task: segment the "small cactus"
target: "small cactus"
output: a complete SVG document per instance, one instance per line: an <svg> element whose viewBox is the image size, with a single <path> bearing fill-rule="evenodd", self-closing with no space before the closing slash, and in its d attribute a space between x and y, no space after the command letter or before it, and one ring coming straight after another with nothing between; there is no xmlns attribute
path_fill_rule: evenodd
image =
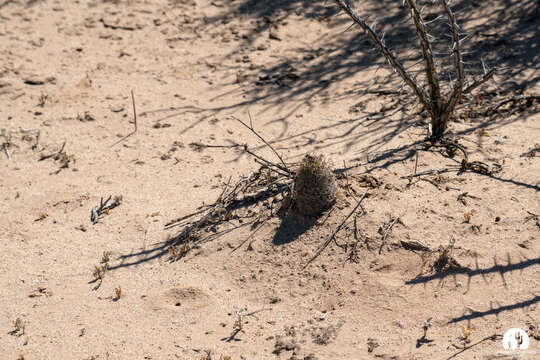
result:
<svg viewBox="0 0 540 360"><path fill-rule="evenodd" d="M329 208L335 203L338 187L333 173L330 167L321 155L317 156L306 155L296 172L293 195L293 205L295 210L300 214L306 216L317 216Z"/></svg>

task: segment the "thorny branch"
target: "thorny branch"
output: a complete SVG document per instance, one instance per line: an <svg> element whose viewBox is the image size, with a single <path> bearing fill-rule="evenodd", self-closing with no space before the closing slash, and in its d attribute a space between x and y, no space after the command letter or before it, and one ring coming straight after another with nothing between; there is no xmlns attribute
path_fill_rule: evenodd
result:
<svg viewBox="0 0 540 360"><path fill-rule="evenodd" d="M438 112L440 111L440 90L438 74L435 66L431 44L428 38L426 26L416 5L416 0L406 0L411 12L411 16L413 19L422 50L422 54L425 64L425 72L431 89L430 94L430 99L432 116L437 117L439 116Z"/></svg>
<svg viewBox="0 0 540 360"><path fill-rule="evenodd" d="M347 0L335 0L338 5L345 11L354 22L362 27L370 41L374 44L376 48L386 59L393 69L414 92L425 110L430 114L431 119L429 135L429 139L433 142L440 140L446 131L449 120L460 101L462 95L470 92L493 77L495 69L487 71L483 63L484 76L464 89L465 83L465 74L462 56L463 52L461 47L460 30L456 18L449 5L450 1L446 0L437 0L443 11L450 28L452 42L451 51L453 58L453 65L456 76L450 91L446 96L441 94L440 75L442 70L437 68L432 47L432 41L434 37L429 34L426 24L422 16L422 10L418 8L416 0L404 0L410 11L410 15L414 25L419 42L422 60L424 64L423 69L418 70L406 69L384 43L384 36L379 36L356 11L352 10ZM414 73L424 72L429 89L429 96L423 87L417 83Z"/></svg>
<svg viewBox="0 0 540 360"><path fill-rule="evenodd" d="M444 10L448 19L451 28L453 44L452 47L454 62L457 78L452 93L445 106L442 121L445 127L448 120L460 99L463 91L464 79L464 74L459 33L459 29L455 15L451 10L446 0L439 0L440 5Z"/></svg>
<svg viewBox="0 0 540 360"><path fill-rule="evenodd" d="M465 89L463 90L463 94L465 94L469 93L473 90L487 81L492 78L495 73L496 69L493 68L484 74L482 78L476 81Z"/></svg>
<svg viewBox="0 0 540 360"><path fill-rule="evenodd" d="M352 10L348 3L344 0L335 0L340 7L345 11L354 22L361 26L366 33L369 39L375 46L380 53L383 54L392 67L396 70L401 77L411 88L415 93L423 105L428 111L432 112L431 105L427 98L425 91L410 75L396 57L382 41L380 37L375 32L366 22L365 20Z"/></svg>

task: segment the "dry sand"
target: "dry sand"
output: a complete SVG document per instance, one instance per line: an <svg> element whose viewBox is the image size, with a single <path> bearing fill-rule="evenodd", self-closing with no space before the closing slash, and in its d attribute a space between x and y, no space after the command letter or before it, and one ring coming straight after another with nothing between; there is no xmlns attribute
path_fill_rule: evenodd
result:
<svg viewBox="0 0 540 360"><path fill-rule="evenodd" d="M293 0L272 2L240 0L130 1L0 1L0 126L11 158L0 152L0 288L0 359L488 359L503 350L500 335L513 326L525 329L532 335L529 350L539 353L540 225L530 214L540 214L540 151L520 156L540 143L538 102L512 114L507 111L470 118L463 110L450 127L470 153L468 159L503 168L494 176L453 172L409 180L401 178L414 172L418 144L425 136L425 125L412 104L399 113L392 110L413 95L376 93L371 90L400 88L356 27L344 33L350 22L329 3ZM167 240L181 229L164 230L164 224L214 201L230 176L233 182L259 168L251 157L234 148L194 148L192 142L218 145L247 144L256 152L275 161L272 152L231 116L246 120L249 109L256 129L292 164L308 153L323 153L338 169L346 167L350 189L344 189L328 219L299 234L273 217L253 236L251 244L232 252L250 233L244 227L194 248L178 261L170 261ZM487 63L507 68L497 78L504 94L539 94L538 17L534 19L534 1L499 1L489 5L467 3L460 14L477 62L482 54ZM369 1L361 11L385 20L379 26L396 52L405 50L415 43L394 19L404 19L399 1ZM304 270L303 265L367 189L355 239L350 222L325 252ZM433 151L418 151L417 171L455 165L455 161ZM122 202L94 224L90 221L91 209L109 196L122 196ZM452 256L460 268L435 271L439 247L454 241ZM111 260L103 281L92 281L105 252ZM136 100L137 132L133 133L132 89ZM242 331L235 331L238 310L251 315L242 317ZM423 324L431 316L433 325L422 342ZM42 158L64 145L62 156ZM398 217L386 239L381 243L390 221ZM464 341L463 329L475 328ZM239 223L232 219L223 229Z"/></svg>

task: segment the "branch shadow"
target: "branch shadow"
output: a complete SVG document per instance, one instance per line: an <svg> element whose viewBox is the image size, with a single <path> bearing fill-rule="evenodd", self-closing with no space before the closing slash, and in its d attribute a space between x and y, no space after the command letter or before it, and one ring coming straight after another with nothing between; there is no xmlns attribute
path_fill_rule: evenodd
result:
<svg viewBox="0 0 540 360"><path fill-rule="evenodd" d="M512 304L506 305L493 306L493 302L490 301L490 309L485 311L477 311L467 308L466 314L454 318L447 322L447 324L451 324L463 321L469 321L473 319L485 317L489 315L494 315L498 318L499 314L506 311L512 311L517 309L526 308L540 302L540 296L536 295L530 299Z"/></svg>
<svg viewBox="0 0 540 360"><path fill-rule="evenodd" d="M475 267L461 266L444 271L435 273L430 275L419 275L412 279L405 282L406 285L426 284L433 281L438 280L440 286L445 278L452 276L456 282L456 275L467 275L467 292L469 291L472 278L476 276L481 276L486 284L489 284L486 275L493 274L499 274L505 288L507 284L504 274L516 271L522 271L527 268L537 265L540 265L540 257L523 260L512 264L511 258L509 253L507 253L506 260L506 265L500 265L496 256L493 257L493 266L486 268L480 268L477 258L475 258Z"/></svg>

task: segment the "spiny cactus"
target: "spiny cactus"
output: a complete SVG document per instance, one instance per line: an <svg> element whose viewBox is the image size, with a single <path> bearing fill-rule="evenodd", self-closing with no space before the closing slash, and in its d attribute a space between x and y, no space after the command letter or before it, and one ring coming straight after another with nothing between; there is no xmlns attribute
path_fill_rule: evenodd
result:
<svg viewBox="0 0 540 360"><path fill-rule="evenodd" d="M300 214L306 216L316 216L325 210L329 208L335 203L338 187L332 170L328 164L321 155L317 156L306 155L296 172L293 195L293 205L295 210Z"/></svg>

